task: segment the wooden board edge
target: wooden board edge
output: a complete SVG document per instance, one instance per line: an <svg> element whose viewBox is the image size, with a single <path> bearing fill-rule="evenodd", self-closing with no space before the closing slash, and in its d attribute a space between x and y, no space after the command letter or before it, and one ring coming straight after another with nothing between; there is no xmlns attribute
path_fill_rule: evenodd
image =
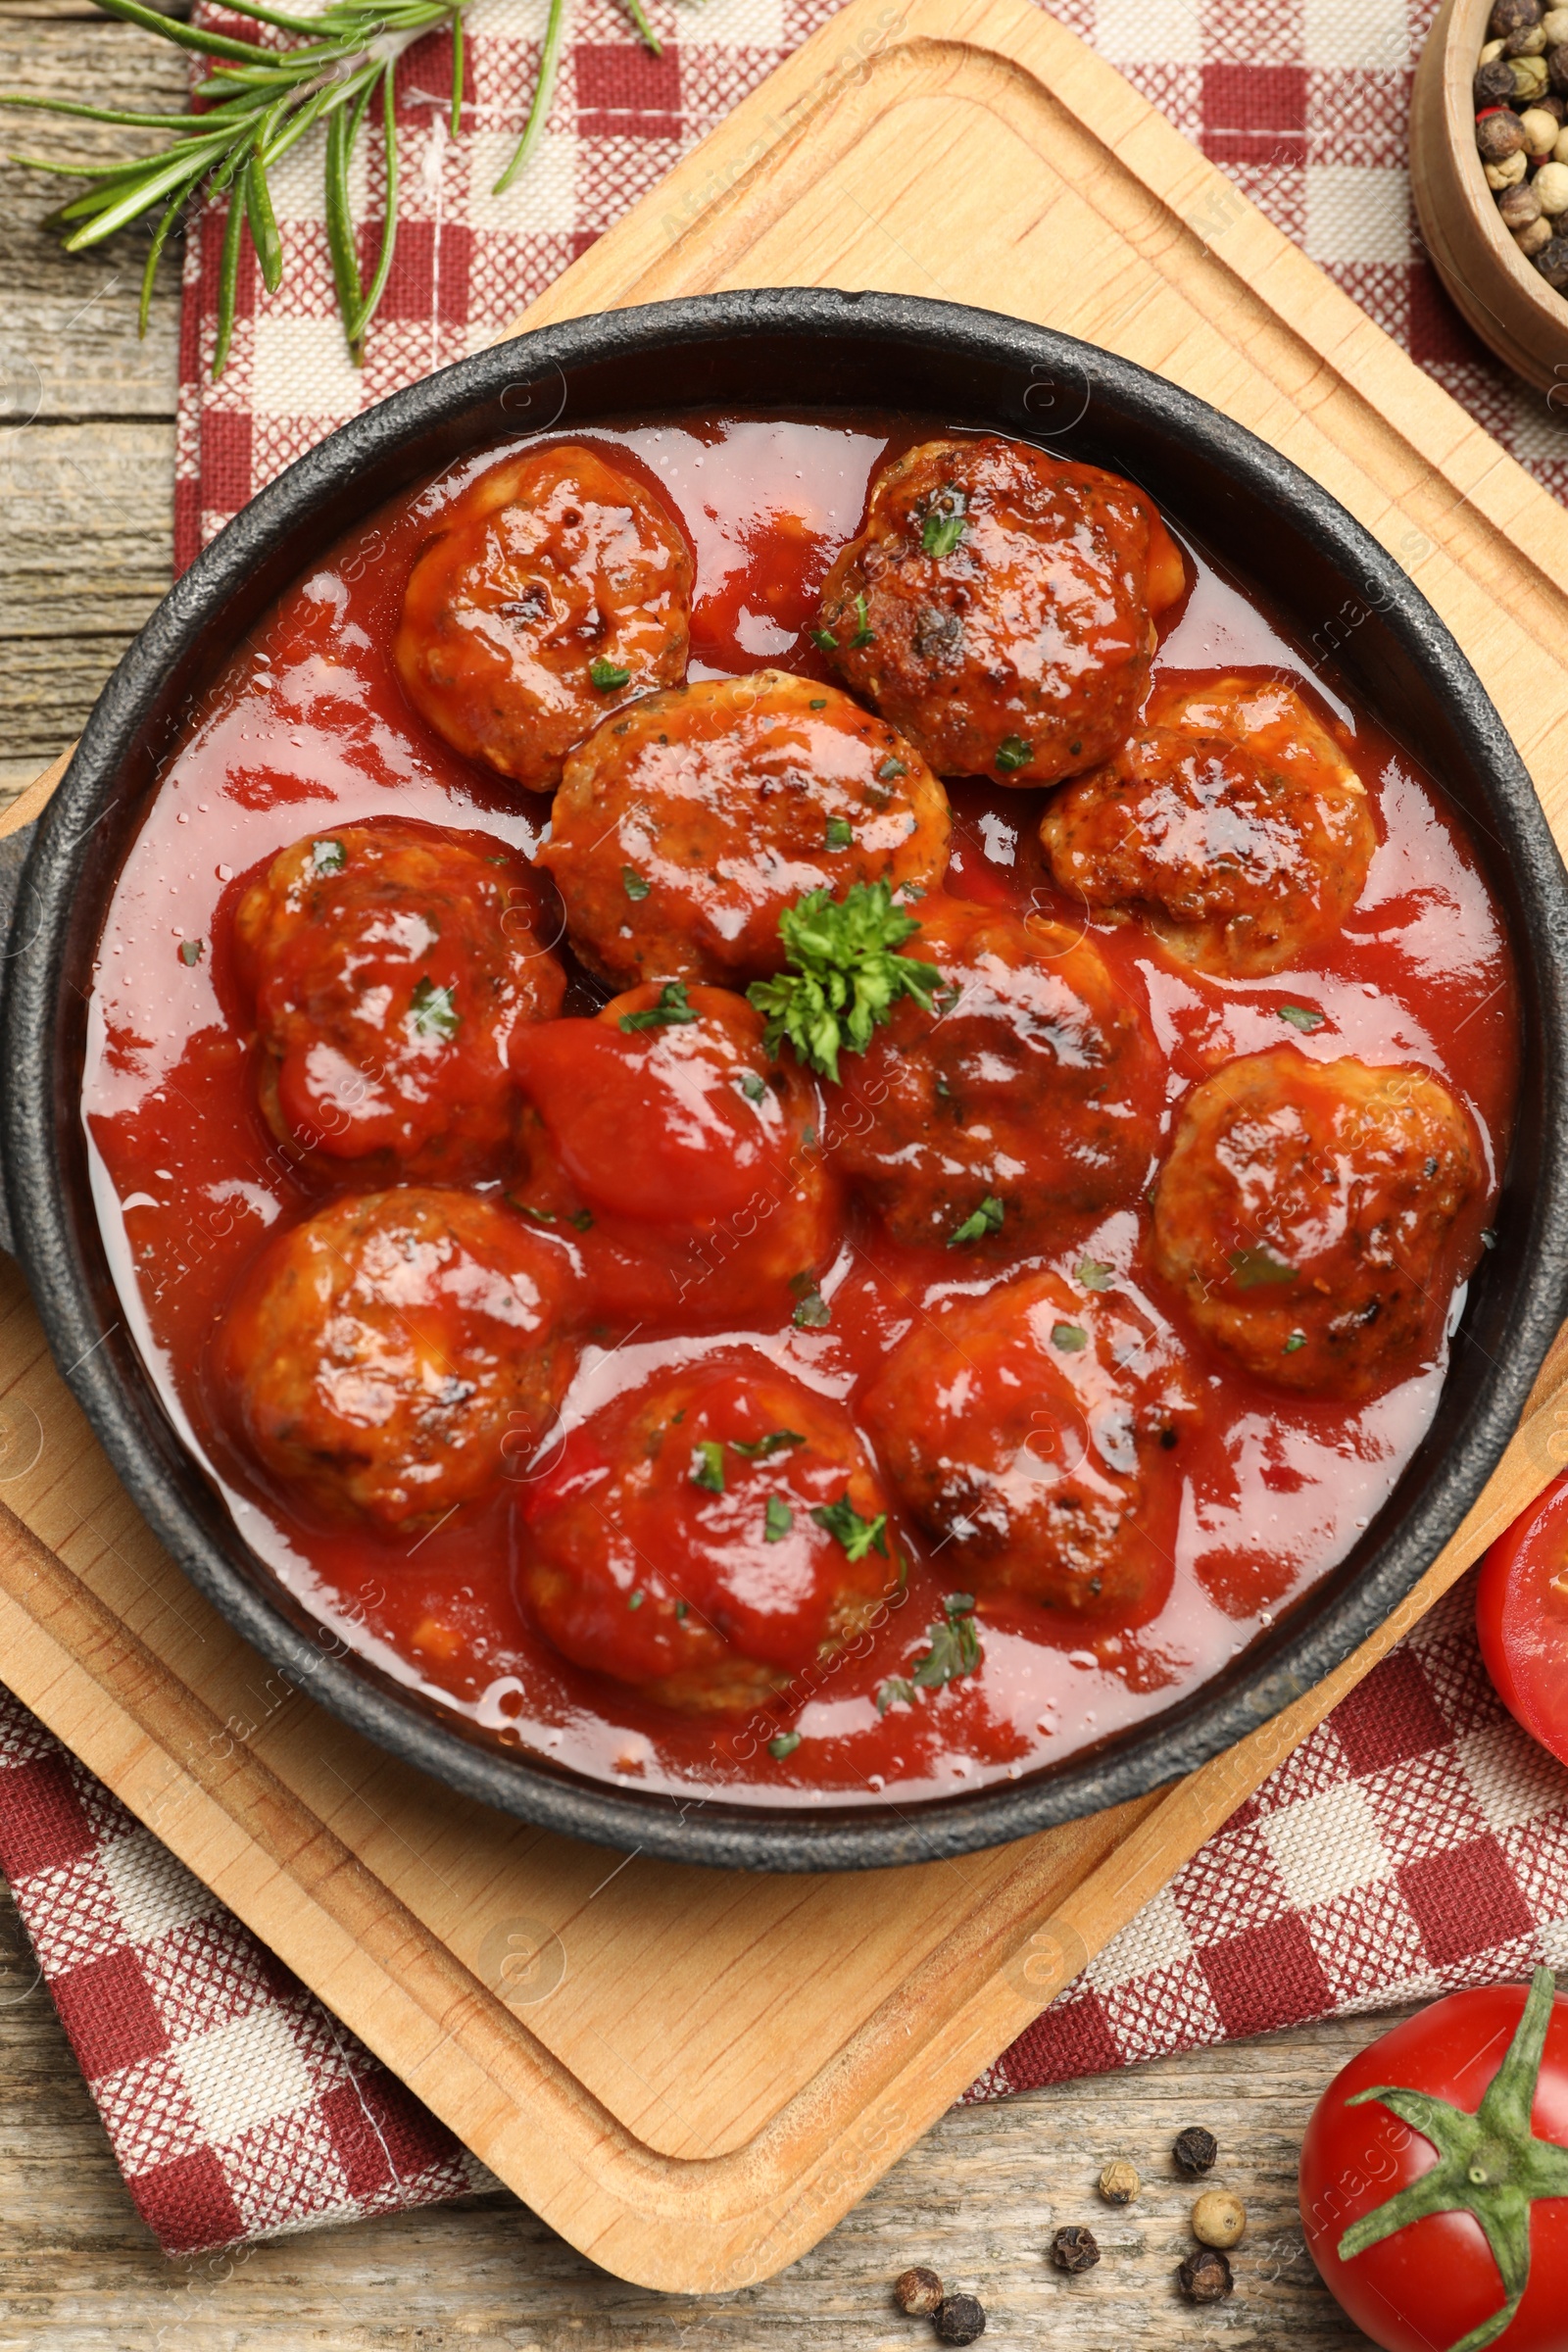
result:
<svg viewBox="0 0 1568 2352"><path fill-rule="evenodd" d="M0 841L20 831L39 815L66 772L76 747L73 743L36 776L0 813Z"/></svg>

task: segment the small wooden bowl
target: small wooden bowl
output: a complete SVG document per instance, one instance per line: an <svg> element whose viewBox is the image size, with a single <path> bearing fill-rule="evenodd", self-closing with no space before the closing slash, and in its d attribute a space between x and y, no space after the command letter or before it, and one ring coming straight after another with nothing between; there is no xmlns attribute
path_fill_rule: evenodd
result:
<svg viewBox="0 0 1568 2352"><path fill-rule="evenodd" d="M1444 0L1421 56L1414 82L1410 135L1410 167L1416 214L1424 243L1451 299L1477 334L1509 368L1541 390L1568 387L1568 299L1551 288L1517 249L1500 220L1475 145L1472 86L1493 0Z"/></svg>

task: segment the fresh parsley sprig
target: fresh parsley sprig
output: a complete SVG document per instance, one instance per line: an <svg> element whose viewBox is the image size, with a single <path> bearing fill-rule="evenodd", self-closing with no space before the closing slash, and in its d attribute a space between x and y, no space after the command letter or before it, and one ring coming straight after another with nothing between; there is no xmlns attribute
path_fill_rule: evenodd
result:
<svg viewBox="0 0 1568 2352"><path fill-rule="evenodd" d="M202 112L159 114L12 92L0 93L4 106L173 135L153 155L103 163L30 155L12 156L24 167L92 183L59 211L68 252L85 251L150 212L158 214L142 282L139 332L145 335L158 265L175 224L188 208L229 201L220 264L213 376L222 374L232 341L241 252L248 232L269 292L282 284L283 253L268 174L298 141L319 126L324 132L324 211L335 287L351 356L361 364L366 331L389 281L398 224L397 64L405 49L427 32L449 26L454 40L450 135L460 136L465 64L464 16L470 0L336 0L309 17L246 0L224 0L226 10L295 38L285 49L220 33L166 16L138 0L97 0L104 12L212 61L213 70L193 94ZM385 145L385 218L376 263L368 285L363 281L348 188L355 150L371 107L379 109ZM567 0L551 0L539 72L521 139L494 193L503 193L522 171L541 138L560 61ZM656 55L661 49L638 0L623 0L638 33Z"/></svg>
<svg viewBox="0 0 1568 2352"><path fill-rule="evenodd" d="M779 932L792 972L751 985L748 999L765 1017L764 1046L773 1054L786 1037L803 1062L836 1083L842 1052L864 1053L875 1025L887 1021L896 1004L906 996L928 1009L942 976L936 966L897 952L921 926L894 906L890 886L880 882L853 884L841 901L822 888L809 893L780 915Z"/></svg>

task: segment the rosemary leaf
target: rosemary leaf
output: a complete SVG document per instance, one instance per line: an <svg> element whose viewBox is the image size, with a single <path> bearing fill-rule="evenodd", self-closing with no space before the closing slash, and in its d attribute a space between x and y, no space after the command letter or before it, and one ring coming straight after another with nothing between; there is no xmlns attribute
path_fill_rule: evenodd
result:
<svg viewBox="0 0 1568 2352"><path fill-rule="evenodd" d="M167 240L180 210L180 199L177 194L170 198L151 242L143 274L138 317L138 339L144 339L147 332L157 269Z"/></svg>
<svg viewBox="0 0 1568 2352"><path fill-rule="evenodd" d="M395 61L388 61L382 75L384 139L385 143L385 204L381 244L374 274L361 306L347 324L351 348L363 345L364 335L384 292L390 270L397 235L398 157L395 104Z"/></svg>
<svg viewBox="0 0 1568 2352"><path fill-rule="evenodd" d="M511 161L492 192L500 196L514 183L529 160L543 133L556 82L566 14L565 0L550 0L538 79L521 137Z"/></svg>
<svg viewBox="0 0 1568 2352"><path fill-rule="evenodd" d="M227 358L233 331L237 295L237 279L245 216L243 204L231 200L224 231L220 275L217 331L212 370L214 380L220 376Z"/></svg>
<svg viewBox="0 0 1568 2352"><path fill-rule="evenodd" d="M254 63L257 53L254 45L184 24L139 4L139 0L97 0L106 13L204 55L228 58L243 63Z"/></svg>
<svg viewBox="0 0 1568 2352"><path fill-rule="evenodd" d="M282 280L282 246L260 154L253 154L244 172L244 201L246 217L266 286L270 292L277 292Z"/></svg>
<svg viewBox="0 0 1568 2352"><path fill-rule="evenodd" d="M640 0L623 0L627 13L646 47L657 57L662 55L662 44L650 25Z"/></svg>

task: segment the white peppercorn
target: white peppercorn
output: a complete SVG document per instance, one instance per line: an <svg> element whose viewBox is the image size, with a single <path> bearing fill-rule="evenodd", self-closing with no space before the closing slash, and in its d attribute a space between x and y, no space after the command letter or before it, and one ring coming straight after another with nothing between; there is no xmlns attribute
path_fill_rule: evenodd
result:
<svg viewBox="0 0 1568 2352"><path fill-rule="evenodd" d="M1523 228L1513 232L1515 242L1525 259L1532 259L1553 240L1552 223L1544 216L1539 216L1536 220Z"/></svg>
<svg viewBox="0 0 1568 2352"><path fill-rule="evenodd" d="M1483 47L1480 53L1479 64L1486 65L1502 56L1505 43L1500 39L1491 39Z"/></svg>
<svg viewBox="0 0 1568 2352"><path fill-rule="evenodd" d="M1551 154L1561 133L1561 127L1553 115L1541 108L1531 108L1518 118L1526 153L1537 159L1544 159Z"/></svg>
<svg viewBox="0 0 1568 2352"><path fill-rule="evenodd" d="M1542 165L1536 173L1532 184L1543 214L1553 218L1568 211L1568 164L1553 161Z"/></svg>
<svg viewBox="0 0 1568 2352"><path fill-rule="evenodd" d="M1549 48L1568 42L1568 7L1560 7L1548 11L1541 21Z"/></svg>
<svg viewBox="0 0 1568 2352"><path fill-rule="evenodd" d="M1518 185L1525 177L1529 162L1524 150L1521 148L1503 162L1495 165L1488 164L1484 167L1484 174L1489 186L1496 192ZM1542 166L1543 171L1558 168L1554 166Z"/></svg>
<svg viewBox="0 0 1568 2352"><path fill-rule="evenodd" d="M1247 2218L1245 2206L1233 2193L1222 2189L1209 2189L1198 2198L1192 2210L1191 2223L1194 2233L1203 2245L1228 2250L1239 2242L1245 2230Z"/></svg>
<svg viewBox="0 0 1568 2352"><path fill-rule="evenodd" d="M1560 163L1568 163L1568 128L1561 128L1552 150L1552 159Z"/></svg>

